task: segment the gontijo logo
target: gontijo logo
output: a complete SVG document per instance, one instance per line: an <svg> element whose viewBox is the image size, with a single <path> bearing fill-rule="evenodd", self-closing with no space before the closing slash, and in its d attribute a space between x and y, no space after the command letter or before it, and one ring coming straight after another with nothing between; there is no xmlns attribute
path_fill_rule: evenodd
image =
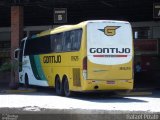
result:
<svg viewBox="0 0 160 120"><path fill-rule="evenodd" d="M116 29L117 29L121 26L107 26L103 29L98 29L103 32L104 32L105 35L110 36L114 36L116 33Z"/></svg>

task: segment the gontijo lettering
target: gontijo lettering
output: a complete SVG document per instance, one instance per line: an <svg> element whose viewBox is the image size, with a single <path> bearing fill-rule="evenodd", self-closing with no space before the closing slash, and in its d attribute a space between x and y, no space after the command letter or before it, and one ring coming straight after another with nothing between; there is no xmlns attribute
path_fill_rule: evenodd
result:
<svg viewBox="0 0 160 120"><path fill-rule="evenodd" d="M90 53L130 53L131 52L130 48L120 48L122 49L118 48L90 48Z"/></svg>
<svg viewBox="0 0 160 120"><path fill-rule="evenodd" d="M44 56L43 59L43 63L61 63L61 56L59 55L55 56Z"/></svg>

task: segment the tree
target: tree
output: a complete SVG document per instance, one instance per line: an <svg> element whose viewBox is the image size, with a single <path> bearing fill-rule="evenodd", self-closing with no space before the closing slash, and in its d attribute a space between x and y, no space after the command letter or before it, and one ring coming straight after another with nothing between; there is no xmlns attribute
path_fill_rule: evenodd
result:
<svg viewBox="0 0 160 120"><path fill-rule="evenodd" d="M9 85L10 88L13 89L17 89L18 87L18 78L19 80L18 76L18 72L19 64L18 60L14 59L13 60L9 60L3 63L0 67L0 72L2 72L9 71L10 69L12 78L10 79L12 79Z"/></svg>

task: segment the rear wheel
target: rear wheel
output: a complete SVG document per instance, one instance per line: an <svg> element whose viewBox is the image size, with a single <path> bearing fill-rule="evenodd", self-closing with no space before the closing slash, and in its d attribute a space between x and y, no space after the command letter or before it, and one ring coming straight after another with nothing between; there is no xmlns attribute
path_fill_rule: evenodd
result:
<svg viewBox="0 0 160 120"><path fill-rule="evenodd" d="M63 87L64 85L64 93L66 97L69 97L73 95L74 94L70 91L69 86L68 80L69 79L65 78L64 83Z"/></svg>
<svg viewBox="0 0 160 120"><path fill-rule="evenodd" d="M58 77L56 77L55 84L55 90L57 95L63 95L62 86L61 88L60 78Z"/></svg>

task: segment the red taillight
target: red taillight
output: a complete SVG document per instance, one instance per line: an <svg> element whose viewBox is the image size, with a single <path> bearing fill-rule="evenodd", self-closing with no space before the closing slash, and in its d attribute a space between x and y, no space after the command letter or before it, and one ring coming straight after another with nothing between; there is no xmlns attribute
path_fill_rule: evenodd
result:
<svg viewBox="0 0 160 120"><path fill-rule="evenodd" d="M83 60L83 79L86 80L87 78L87 57L84 57Z"/></svg>
<svg viewBox="0 0 160 120"><path fill-rule="evenodd" d="M83 70L87 70L87 57L84 57L83 62Z"/></svg>

